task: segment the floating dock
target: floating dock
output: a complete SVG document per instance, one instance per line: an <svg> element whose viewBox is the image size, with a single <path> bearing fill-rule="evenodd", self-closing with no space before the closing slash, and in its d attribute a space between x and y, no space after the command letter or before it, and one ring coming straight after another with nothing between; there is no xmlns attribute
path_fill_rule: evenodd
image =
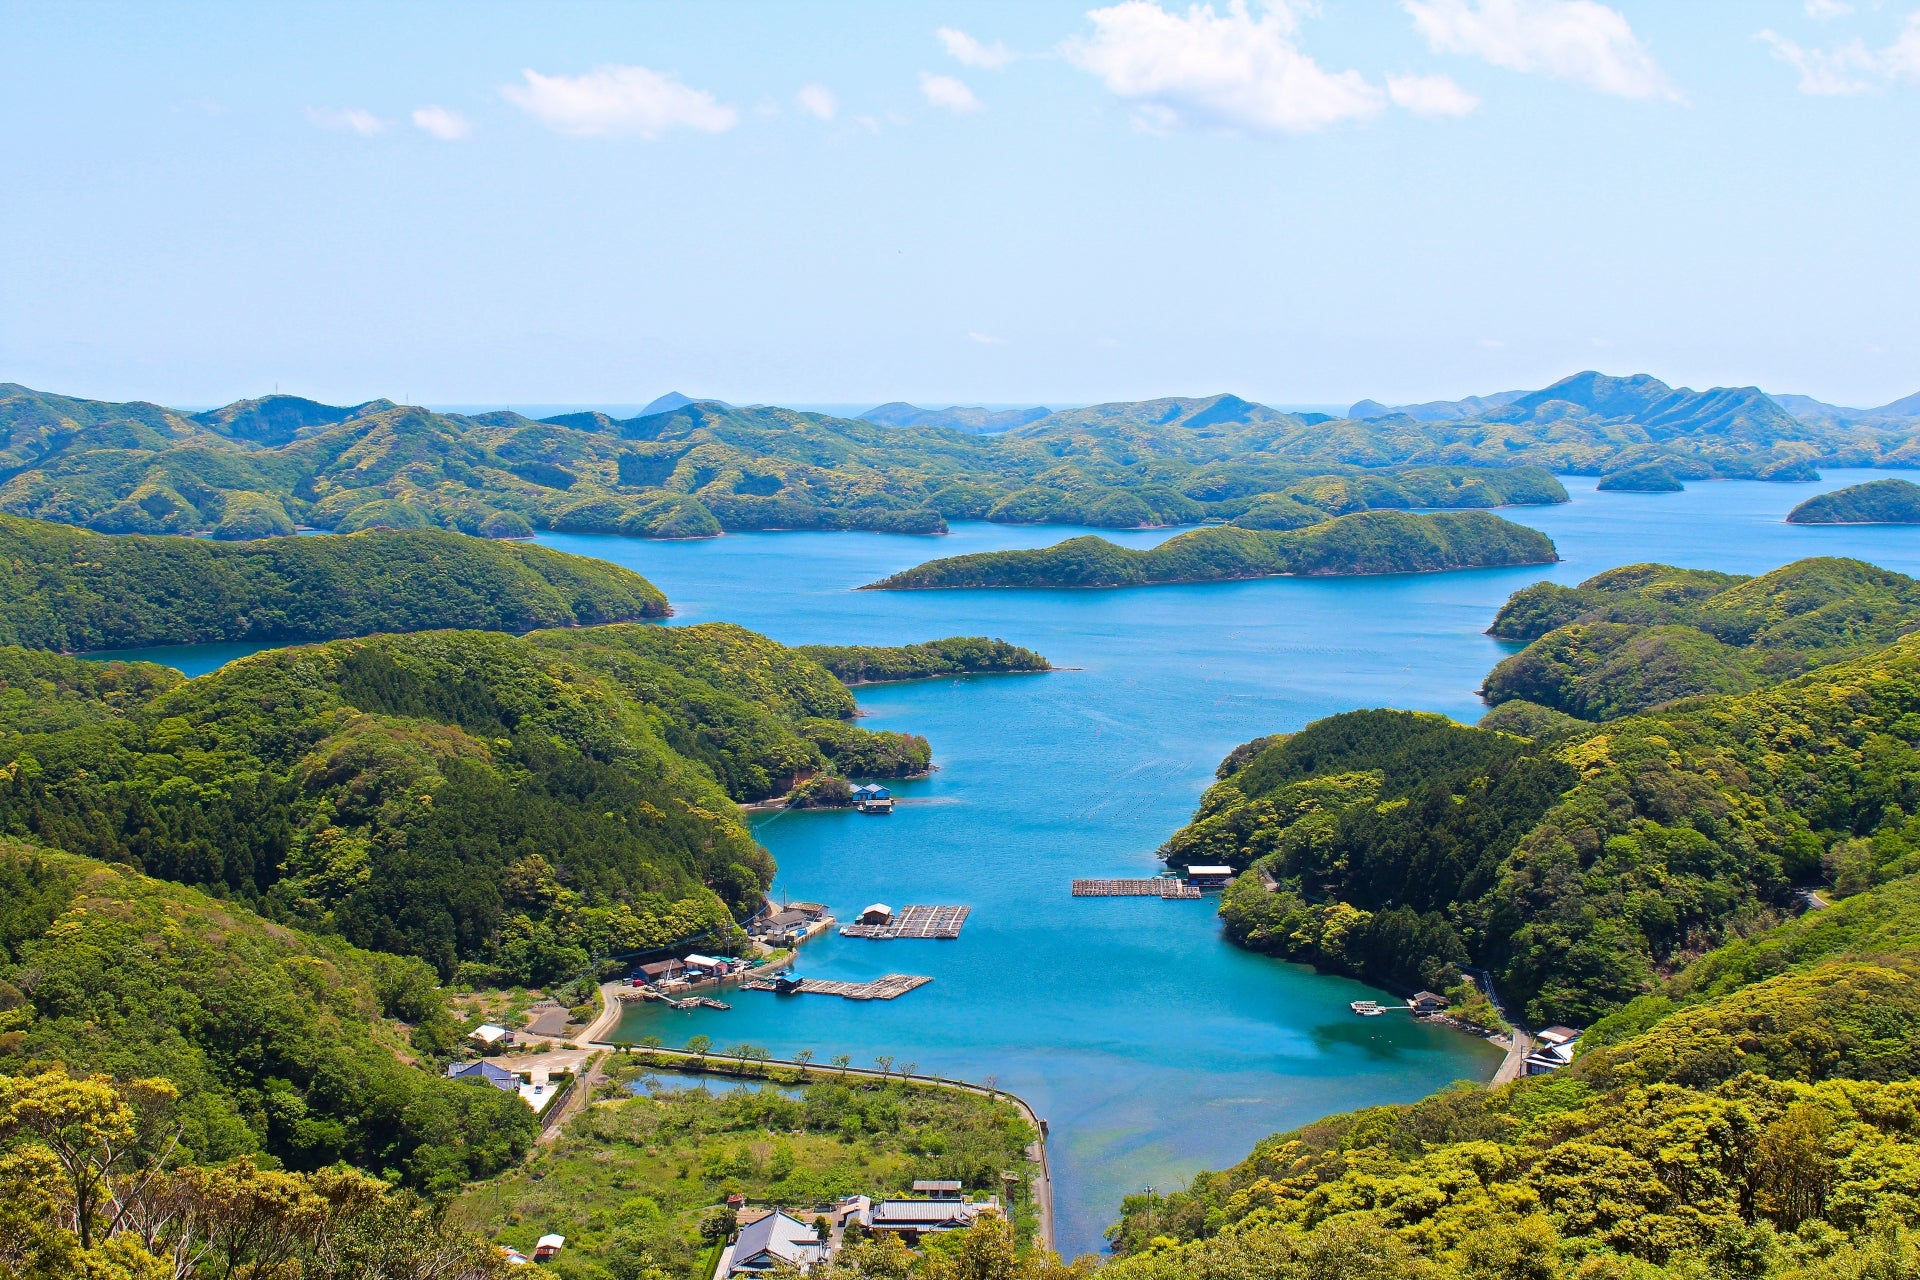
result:
<svg viewBox="0 0 1920 1280"><path fill-rule="evenodd" d="M726 1010L732 1008L729 1004L703 996L695 996L682 999L676 999L652 988L644 987L633 990L619 992L617 998L623 1002L643 1002L656 1001L665 1003L675 1010L688 1011L702 1007Z"/></svg>
<svg viewBox="0 0 1920 1280"><path fill-rule="evenodd" d="M854 924L841 927L839 933L844 937L876 939L957 939L972 908L965 906L939 906L915 905L902 908L891 920L883 924Z"/></svg>
<svg viewBox="0 0 1920 1280"><path fill-rule="evenodd" d="M862 983L814 979L803 979L777 986L773 980L749 980L746 989L769 991L781 990L785 993L834 995L853 1000L891 1000L932 981L931 976L900 974L887 974L877 979Z"/></svg>
<svg viewBox="0 0 1920 1280"><path fill-rule="evenodd" d="M1203 895L1198 887L1170 877L1156 877L1140 879L1076 879L1072 881L1072 897L1155 897L1163 899L1199 899Z"/></svg>

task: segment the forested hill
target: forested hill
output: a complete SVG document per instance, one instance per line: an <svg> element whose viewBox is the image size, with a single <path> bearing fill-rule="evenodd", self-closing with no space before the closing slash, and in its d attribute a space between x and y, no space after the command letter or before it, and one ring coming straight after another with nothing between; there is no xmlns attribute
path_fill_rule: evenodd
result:
<svg viewBox="0 0 1920 1280"><path fill-rule="evenodd" d="M1566 499L1550 475L1509 476L1526 459L1490 452L1481 464L1462 468L1414 442L1328 450L1316 423L1227 397L1151 403L1152 423L1053 415L998 436L932 425L894 426L764 406L686 400L628 420L581 412L535 422L512 412L450 415L379 400L343 409L278 395L193 415L149 404L90 402L4 383L0 398L0 510L118 533L202 533L235 540L291 531L295 523L344 532L370 527L441 527L492 537L546 529L679 538L755 529L861 529L938 534L953 518L1129 527L1236 518L1264 500L1279 500L1298 518L1294 487L1330 476L1367 481L1350 492L1333 491L1318 515L1394 506L1470 507Z"/></svg>
<svg viewBox="0 0 1920 1280"><path fill-rule="evenodd" d="M735 802L775 796L814 773L896 777L925 770L930 756L924 738L856 728L852 696L825 668L756 634L723 623L681 628L621 624L533 633L439 632L343 641L258 654L191 681L153 665L92 662L0 647L0 830L232 896L272 915L373 949L423 957L446 976L535 984L581 972L590 956L642 950L698 936L725 946L736 915L759 905L773 865L742 824Z"/></svg>
<svg viewBox="0 0 1920 1280"><path fill-rule="evenodd" d="M1246 1160L1223 1172L1198 1174L1184 1191L1130 1197L1114 1236L1122 1258L1099 1273L1110 1280L1183 1280L1191 1276L1335 1277L1345 1280L1606 1280L1862 1280L1920 1275L1919 1213L1920 1131L1920 891L1911 875L1706 954L1648 996L1590 1030L1572 1068L1489 1091L1464 1085L1416 1103L1335 1116L1261 1141Z"/></svg>
<svg viewBox="0 0 1920 1280"><path fill-rule="evenodd" d="M163 1080L179 1095L152 1122L181 1129L174 1162L211 1164L255 1154L294 1170L314 1170L342 1161L424 1191L444 1193L508 1167L532 1145L534 1116L514 1095L447 1080L408 1061L445 1054L459 1037L432 970L417 960L378 955L268 922L242 906L95 861L6 839L0 847L0 1077L23 1078L57 1063L75 1078L103 1072L125 1082ZM8 1220L9 1261L19 1258L18 1223ZM16 1274L78 1275L80 1270Z"/></svg>
<svg viewBox="0 0 1920 1280"><path fill-rule="evenodd" d="M441 531L367 531L343 537L284 537L235 544L180 537L116 537L0 514L0 642L67 652L220 641L299 641L439 628L472 628L509 631L665 617L668 601L650 582L625 568L532 545L485 540Z"/></svg>
<svg viewBox="0 0 1920 1280"><path fill-rule="evenodd" d="M807 645L796 651L817 662L848 685L924 679L949 675L1047 672L1054 669L1045 657L1033 651L998 639L958 636L899 647Z"/></svg>
<svg viewBox="0 0 1920 1280"><path fill-rule="evenodd" d="M896 590L991 587L1096 588L1229 580L1281 575L1336 576L1416 572L1551 563L1558 557L1546 535L1484 512L1422 514L1376 512L1345 516L1289 531L1213 527L1180 534L1147 551L1123 547L1094 536L1078 537L1045 549L978 553L935 560L888 577L863 589Z"/></svg>
<svg viewBox="0 0 1920 1280"><path fill-rule="evenodd" d="M1486 678L1485 697L1501 709L1524 701L1596 722L1697 694L1742 692L1878 648L1920 628L1920 581L1858 560L1810 557L1755 578L1652 564L1633 565L1607 571L1570 588L1544 582L1520 590L1504 604L1489 632L1500 639L1529 642L1524 650L1500 662Z"/></svg>
<svg viewBox="0 0 1920 1280"><path fill-rule="evenodd" d="M1786 518L1789 524L1920 524L1920 486L1906 480L1889 478L1851 486L1811 498L1795 507Z"/></svg>
<svg viewBox="0 0 1920 1280"><path fill-rule="evenodd" d="M1507 1000L1531 1022L1584 1024L1652 989L1661 974L1708 946L1791 909L1791 888L1832 871L1861 886L1920 870L1920 795L1920 637L1909 637L1882 651L1750 694L1696 699L1545 743L1408 712L1368 711L1333 717L1271 743L1209 790L1193 822L1171 838L1170 861L1262 867L1279 890L1250 875L1237 880L1221 908L1231 934L1245 944L1391 984L1440 988L1462 964L1490 969Z"/></svg>

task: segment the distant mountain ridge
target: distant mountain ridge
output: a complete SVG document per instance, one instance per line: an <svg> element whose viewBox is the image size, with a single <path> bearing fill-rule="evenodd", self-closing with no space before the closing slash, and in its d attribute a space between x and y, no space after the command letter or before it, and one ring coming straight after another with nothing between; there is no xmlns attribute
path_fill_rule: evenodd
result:
<svg viewBox="0 0 1920 1280"><path fill-rule="evenodd" d="M980 434L1004 432L1048 416L1052 412L1044 407L1036 407L997 411L978 406L953 406L943 409L925 409L900 400L877 406L858 415L863 420L885 426L906 427L919 426L940 427Z"/></svg>
<svg viewBox="0 0 1920 1280"><path fill-rule="evenodd" d="M1587 370L1542 389L1396 408L1361 401L1350 418L1284 411L1229 393L1098 404L1062 410L921 409L898 401L853 419L768 405L736 406L669 392L629 419L589 410L534 420L516 412L442 413L381 399L343 408L276 394L194 414L147 402L103 403L0 383L0 511L116 533L206 533L239 540L309 526L330 530L439 527L488 536L524 536L540 529L681 538L757 529L851 529L934 534L956 519L1124 528L1229 521L1292 528L1332 511L1376 509L1416 490L1396 478L1412 472L1448 471L1452 507L1497 505L1504 488L1469 475L1518 468L1606 477L1661 469L1677 482L1705 478L1809 479L1819 465L1920 467L1920 419L1896 416L1920 397L1894 402L1863 418L1796 416L1757 387L1678 389L1645 374L1619 378ZM1326 502L1297 500L1319 480L1346 481L1350 494Z"/></svg>

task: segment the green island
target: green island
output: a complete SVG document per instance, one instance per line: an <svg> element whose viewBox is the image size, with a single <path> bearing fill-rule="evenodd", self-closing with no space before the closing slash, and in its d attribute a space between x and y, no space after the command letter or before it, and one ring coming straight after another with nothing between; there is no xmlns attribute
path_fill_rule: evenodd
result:
<svg viewBox="0 0 1920 1280"><path fill-rule="evenodd" d="M1850 486L1811 498L1795 507L1786 517L1787 524L1920 524L1920 486L1902 479L1888 478Z"/></svg>
<svg viewBox="0 0 1920 1280"><path fill-rule="evenodd" d="M1526 642L1526 649L1500 662L1487 677L1483 695L1498 708L1524 701L1588 721L1602 721L1696 694L1739 692L1882 647L1920 627L1920 581L1856 560L1811 557L1754 578L1647 564L1612 569L1571 588L1543 582L1519 591L1504 604L1489 632L1498 639Z"/></svg>
<svg viewBox="0 0 1920 1280"><path fill-rule="evenodd" d="M1054 669L1043 655L998 639L978 637L952 637L898 647L805 645L795 651L820 664L844 683L851 685L924 679L948 675L1046 672Z"/></svg>
<svg viewBox="0 0 1920 1280"><path fill-rule="evenodd" d="M1684 491L1684 484L1665 463L1649 462L1604 475L1597 483L1596 489L1603 492L1667 493Z"/></svg>
<svg viewBox="0 0 1920 1280"><path fill-rule="evenodd" d="M1551 563L1558 557L1546 535L1485 512L1434 513L1372 512L1342 516L1288 531L1211 527L1180 534L1147 551L1123 547L1091 534L1042 549L976 553L931 561L868 585L866 590L909 590L996 587L1047 588L1098 588L1234 580L1284 575L1337 576L1420 572Z"/></svg>
<svg viewBox="0 0 1920 1280"><path fill-rule="evenodd" d="M642 577L618 566L520 543L492 541L439 531L368 531L337 538L276 537L238 544L169 536L114 536L0 514L0 643L71 652L227 641L298 642L398 631L459 628L523 632L543 627L587 625L665 617L670 611L665 595Z"/></svg>

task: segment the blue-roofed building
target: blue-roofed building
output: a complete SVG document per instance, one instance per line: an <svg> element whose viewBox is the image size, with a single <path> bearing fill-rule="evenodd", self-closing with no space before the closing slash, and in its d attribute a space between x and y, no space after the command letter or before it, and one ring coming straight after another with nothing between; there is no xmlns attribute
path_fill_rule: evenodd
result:
<svg viewBox="0 0 1920 1280"><path fill-rule="evenodd" d="M520 1081L516 1075L490 1061L482 1060L473 1062L450 1065L447 1069L447 1078L489 1084L504 1091L518 1093Z"/></svg>
<svg viewBox="0 0 1920 1280"><path fill-rule="evenodd" d="M889 789L875 784L866 784L854 789L851 794L854 807L859 811L865 813L886 813L891 811L894 802Z"/></svg>

